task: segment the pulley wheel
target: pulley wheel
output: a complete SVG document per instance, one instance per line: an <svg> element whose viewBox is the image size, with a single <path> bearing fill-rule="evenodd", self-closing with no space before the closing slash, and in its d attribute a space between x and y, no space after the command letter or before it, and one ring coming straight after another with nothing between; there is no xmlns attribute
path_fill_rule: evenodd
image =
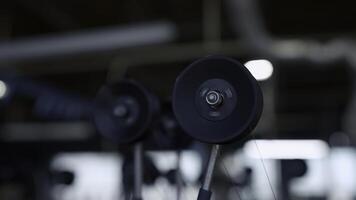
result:
<svg viewBox="0 0 356 200"><path fill-rule="evenodd" d="M263 107L263 97L259 86L257 82L245 66L234 60L223 56L210 56L201 59L193 63L189 66L180 74L176 80L173 93L173 109L179 123L187 134L200 141L208 143L217 144L228 143L245 136L255 127L260 117Z"/></svg>
<svg viewBox="0 0 356 200"><path fill-rule="evenodd" d="M159 103L155 96L153 95L139 83L132 80L124 80L109 85L103 86L99 91L95 102L96 108L95 107L94 122L99 132L104 136L120 144L127 144L135 142L139 140L144 136L145 132L150 125L155 115L159 109Z"/></svg>

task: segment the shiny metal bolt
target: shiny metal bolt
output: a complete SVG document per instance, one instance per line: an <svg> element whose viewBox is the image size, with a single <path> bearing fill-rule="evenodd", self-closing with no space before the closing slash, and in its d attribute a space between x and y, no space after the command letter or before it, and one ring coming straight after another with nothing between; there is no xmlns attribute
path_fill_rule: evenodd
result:
<svg viewBox="0 0 356 200"><path fill-rule="evenodd" d="M214 107L216 107L222 104L223 100L223 96L218 92L214 90L212 90L208 92L207 93L205 97L206 102L211 106Z"/></svg>
<svg viewBox="0 0 356 200"><path fill-rule="evenodd" d="M113 113L114 115L118 117L125 117L127 116L129 112L128 108L124 105L118 105L114 108Z"/></svg>

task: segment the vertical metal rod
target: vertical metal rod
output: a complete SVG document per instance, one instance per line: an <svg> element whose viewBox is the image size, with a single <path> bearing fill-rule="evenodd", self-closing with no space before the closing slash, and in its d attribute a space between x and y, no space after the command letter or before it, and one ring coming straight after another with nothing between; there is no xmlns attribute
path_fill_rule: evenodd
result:
<svg viewBox="0 0 356 200"><path fill-rule="evenodd" d="M217 158L220 150L220 145L213 145L211 152L210 157L208 164L207 170L205 176L205 177L202 188L203 189L207 191L210 191L213 174L216 163Z"/></svg>
<svg viewBox="0 0 356 200"><path fill-rule="evenodd" d="M142 164L143 156L142 144L143 143L139 142L135 144L134 149L134 190L134 198L135 200L139 200L142 199L142 194L143 176L143 170L142 172L143 162Z"/></svg>
<svg viewBox="0 0 356 200"><path fill-rule="evenodd" d="M176 153L177 155L177 159L176 172L176 176L177 192L177 196L176 200L180 200L181 199L182 185L183 185L182 180L180 168L181 153L179 149Z"/></svg>

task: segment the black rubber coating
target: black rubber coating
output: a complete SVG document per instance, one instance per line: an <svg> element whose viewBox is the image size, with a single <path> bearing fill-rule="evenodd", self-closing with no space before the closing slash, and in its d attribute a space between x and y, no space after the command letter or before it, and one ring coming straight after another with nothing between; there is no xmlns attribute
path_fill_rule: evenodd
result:
<svg viewBox="0 0 356 200"><path fill-rule="evenodd" d="M156 97L153 95L138 82L131 80L123 80L112 84L104 86L99 90L95 103L96 108L93 116L95 124L99 132L105 137L110 139L114 142L120 144L129 144L137 141L143 138L148 128L159 109L159 103ZM117 106L123 106L125 107L124 111ZM117 112L114 110L118 108ZM124 116L119 116L120 114Z"/></svg>
<svg viewBox="0 0 356 200"><path fill-rule="evenodd" d="M173 109L179 123L185 132L194 138L202 142L214 144L222 144L232 142L246 136L253 130L261 116L263 105L263 97L258 83L244 65L230 58L222 56L209 56L198 60L190 65L180 74L176 80L173 93ZM206 91L203 90L206 84L210 90L217 90L226 96L231 95L230 99L225 99L221 106L214 110L209 108L204 99L198 96Z"/></svg>
<svg viewBox="0 0 356 200"><path fill-rule="evenodd" d="M210 200L211 198L212 193L211 191L207 191L201 188L200 188L197 200Z"/></svg>

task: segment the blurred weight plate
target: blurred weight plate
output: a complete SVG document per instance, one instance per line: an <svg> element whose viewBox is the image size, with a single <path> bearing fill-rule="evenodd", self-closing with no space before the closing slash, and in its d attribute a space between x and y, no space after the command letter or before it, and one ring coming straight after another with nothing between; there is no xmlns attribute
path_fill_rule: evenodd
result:
<svg viewBox="0 0 356 200"><path fill-rule="evenodd" d="M173 93L173 109L179 123L182 127L189 135L198 140L206 143L219 144L228 143L245 136L253 130L257 123L261 115L263 107L263 97L259 86L257 82L248 70L241 64L233 59L221 56L210 56L201 59L193 63L184 70L179 76L176 81Z"/></svg>
<svg viewBox="0 0 356 200"><path fill-rule="evenodd" d="M99 132L104 136L120 144L129 144L142 139L145 133L159 109L159 104L157 99L146 89L140 84L132 80L123 80L109 85L103 86L99 91L95 103L96 107L94 115L94 122Z"/></svg>

